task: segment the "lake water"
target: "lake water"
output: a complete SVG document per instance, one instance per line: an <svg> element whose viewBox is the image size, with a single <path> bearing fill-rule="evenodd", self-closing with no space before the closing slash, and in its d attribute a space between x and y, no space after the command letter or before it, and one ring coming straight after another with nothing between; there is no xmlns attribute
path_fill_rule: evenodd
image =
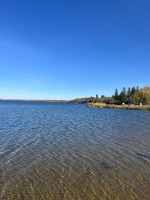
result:
<svg viewBox="0 0 150 200"><path fill-rule="evenodd" d="M0 102L0 199L5 200L100 200L150 200L150 112L146 111L120 110L100 108L88 108L84 105L80 104L58 103L22 102Z"/></svg>

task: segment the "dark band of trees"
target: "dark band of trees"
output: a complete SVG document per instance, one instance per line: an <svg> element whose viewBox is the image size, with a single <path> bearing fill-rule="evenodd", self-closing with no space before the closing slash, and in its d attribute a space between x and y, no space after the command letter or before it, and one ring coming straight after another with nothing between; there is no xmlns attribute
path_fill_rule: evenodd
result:
<svg viewBox="0 0 150 200"><path fill-rule="evenodd" d="M114 96L111 97L114 99L114 103L117 104L123 104L121 103L130 104L135 104L137 105L141 103L144 105L149 103L150 101L150 87L147 86L142 89L139 89L138 85L135 89L135 87L130 88L130 86L126 92L126 90L125 86L123 89L120 93L121 94L118 94L118 90L116 88Z"/></svg>
<svg viewBox="0 0 150 200"><path fill-rule="evenodd" d="M120 93L118 93L118 89L116 89L114 95L111 96L113 97L106 97L103 95L99 98L97 94L95 99L95 97L81 98L75 99L70 102L83 103L91 103L89 102L97 103L95 102L110 104L115 104L120 105L124 103L125 104L129 104L140 105L141 102L143 105L150 104L150 87L147 86L143 88L139 89L138 85L137 87L132 86L134 87L130 88L130 86L126 92L125 86L123 89Z"/></svg>

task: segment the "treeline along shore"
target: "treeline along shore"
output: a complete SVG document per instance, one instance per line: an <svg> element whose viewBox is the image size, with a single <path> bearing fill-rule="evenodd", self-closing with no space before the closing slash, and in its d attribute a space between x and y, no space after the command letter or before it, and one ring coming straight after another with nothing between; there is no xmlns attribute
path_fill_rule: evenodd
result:
<svg viewBox="0 0 150 200"><path fill-rule="evenodd" d="M46 102L65 103L86 103L88 108L89 107L108 108L121 109L140 110L150 110L150 87L148 86L143 87L145 88L134 87L134 85L131 89L130 86L126 92L126 90L125 86L123 89L120 93L118 93L118 89L115 90L114 95L113 95L110 97L106 97L105 95L101 95L101 97L98 96L98 94L94 97L77 98L72 100L44 100L16 99L0 99L0 101L15 101L34 102Z"/></svg>
<svg viewBox="0 0 150 200"><path fill-rule="evenodd" d="M110 97L106 97L103 95L99 98L97 94L96 97L83 98L79 98L74 100L73 101L77 103L86 103L88 108L89 107L108 108L121 109L140 110L149 110L150 112L150 88L149 86L145 86L145 87L140 89L138 86L136 87L133 86L131 89L130 86L126 92L126 90L125 86L123 89L120 93L118 93L118 89L116 89L114 95L113 95Z"/></svg>

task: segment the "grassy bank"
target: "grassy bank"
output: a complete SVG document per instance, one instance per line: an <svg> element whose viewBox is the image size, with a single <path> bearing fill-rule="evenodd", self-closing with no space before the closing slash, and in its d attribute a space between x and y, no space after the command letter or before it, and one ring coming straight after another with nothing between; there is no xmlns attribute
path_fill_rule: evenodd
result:
<svg viewBox="0 0 150 200"><path fill-rule="evenodd" d="M91 107L102 108L106 108L121 109L136 110L141 110L150 111L150 105L138 106L140 105L118 105L110 104L96 103L90 103L92 104L87 104L87 107Z"/></svg>

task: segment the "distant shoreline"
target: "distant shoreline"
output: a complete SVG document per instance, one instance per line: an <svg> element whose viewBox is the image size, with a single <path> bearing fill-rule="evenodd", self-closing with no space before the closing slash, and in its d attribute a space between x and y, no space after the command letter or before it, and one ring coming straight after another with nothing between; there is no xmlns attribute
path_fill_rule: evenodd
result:
<svg viewBox="0 0 150 200"><path fill-rule="evenodd" d="M93 103L95 102L88 103L84 101L82 102L83 101L73 100L42 100L26 99L0 99L0 103L2 101L8 102L12 101L16 102L14 101L21 102L41 102L45 103L43 102L52 103L79 103L77 104L87 103L86 107L99 108L105 108L120 109L133 110L137 110L150 111L150 105L141 105L143 106L137 105L117 105L113 104L97 103Z"/></svg>
<svg viewBox="0 0 150 200"><path fill-rule="evenodd" d="M16 101L29 102L50 102L63 103L68 103L72 101L70 100L41 100L27 99L0 99L0 101Z"/></svg>
<svg viewBox="0 0 150 200"><path fill-rule="evenodd" d="M88 106L86 107L101 108L105 108L120 109L124 109L133 110L137 110L150 111L150 105L142 105L144 106L136 105L118 105L110 104L96 103L91 103L86 105Z"/></svg>

